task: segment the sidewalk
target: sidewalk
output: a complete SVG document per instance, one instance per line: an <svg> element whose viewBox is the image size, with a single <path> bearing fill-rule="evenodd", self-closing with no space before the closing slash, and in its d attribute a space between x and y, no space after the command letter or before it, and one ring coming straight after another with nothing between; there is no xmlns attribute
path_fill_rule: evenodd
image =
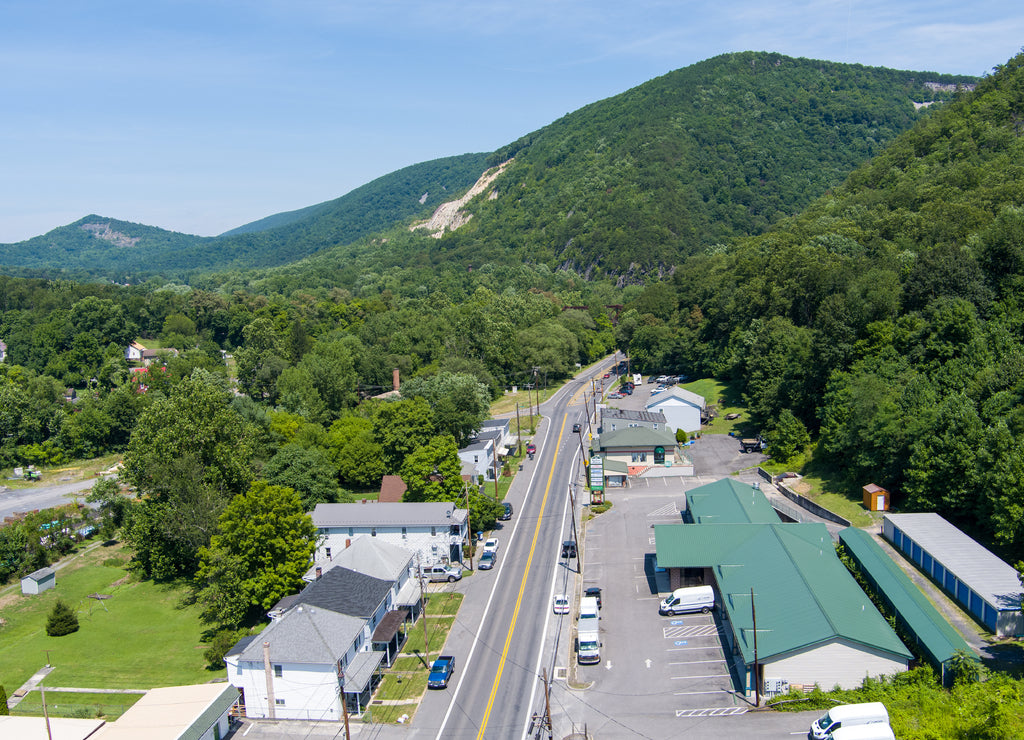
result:
<svg viewBox="0 0 1024 740"><path fill-rule="evenodd" d="M19 704L32 690L36 689L46 676L53 670L53 666L47 665L38 671L11 695L7 702L9 708L13 708Z"/></svg>

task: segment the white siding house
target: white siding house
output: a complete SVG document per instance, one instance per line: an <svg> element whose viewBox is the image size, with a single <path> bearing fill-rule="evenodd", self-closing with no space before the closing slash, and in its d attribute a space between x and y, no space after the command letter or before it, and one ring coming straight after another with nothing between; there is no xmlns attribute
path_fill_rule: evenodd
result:
<svg viewBox="0 0 1024 740"><path fill-rule="evenodd" d="M653 397L645 406L646 411L663 414L669 427L673 430L682 429L688 433L700 430L702 415L706 407L705 399L697 394L674 385L660 394Z"/></svg>
<svg viewBox="0 0 1024 740"><path fill-rule="evenodd" d="M462 562L462 548L468 537L468 511L448 502L422 502L415 503L318 504L311 515L314 523L323 538L315 554L316 562L330 560L334 554L341 552L360 537L376 537L387 543L411 551L422 566L445 562Z"/></svg>

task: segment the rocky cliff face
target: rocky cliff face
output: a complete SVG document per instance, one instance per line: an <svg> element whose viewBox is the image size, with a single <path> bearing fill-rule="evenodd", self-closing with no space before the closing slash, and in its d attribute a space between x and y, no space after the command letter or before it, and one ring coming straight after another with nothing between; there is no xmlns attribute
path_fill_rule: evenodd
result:
<svg viewBox="0 0 1024 740"><path fill-rule="evenodd" d="M473 216L462 210L471 200L485 191L514 159L509 159L497 166L484 172L478 180L462 198L441 204L429 219L412 225L409 230L428 229L434 238L439 238L447 231L453 231L468 222ZM492 191L491 198L497 196Z"/></svg>

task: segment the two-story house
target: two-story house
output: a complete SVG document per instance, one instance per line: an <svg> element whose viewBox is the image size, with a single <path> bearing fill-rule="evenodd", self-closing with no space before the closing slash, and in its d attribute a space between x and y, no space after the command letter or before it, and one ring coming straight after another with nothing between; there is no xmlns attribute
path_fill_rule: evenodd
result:
<svg viewBox="0 0 1024 740"><path fill-rule="evenodd" d="M373 537L410 551L418 561L417 567L449 562L461 564L463 546L469 540L468 511L448 502L416 502L412 503L378 503L318 504L310 515L322 538L315 555L316 562L331 560L333 555L341 552L360 537Z"/></svg>

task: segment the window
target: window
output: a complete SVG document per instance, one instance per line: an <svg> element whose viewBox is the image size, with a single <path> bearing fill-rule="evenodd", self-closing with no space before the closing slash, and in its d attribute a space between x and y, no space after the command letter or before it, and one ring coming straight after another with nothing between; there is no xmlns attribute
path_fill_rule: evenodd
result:
<svg viewBox="0 0 1024 740"><path fill-rule="evenodd" d="M283 674L283 669L281 665L273 665L274 672L274 676L280 678Z"/></svg>
<svg viewBox="0 0 1024 740"><path fill-rule="evenodd" d="M407 528L402 526L401 531L402 540L407 539Z"/></svg>
<svg viewBox="0 0 1024 740"><path fill-rule="evenodd" d="M637 462L645 462L647 458L646 452L632 452L632 462L636 463Z"/></svg>
<svg viewBox="0 0 1024 740"><path fill-rule="evenodd" d="M332 552L330 547L326 547L325 550L325 554L327 559L330 560L332 556Z"/></svg>
<svg viewBox="0 0 1024 740"><path fill-rule="evenodd" d="M280 706L284 706L285 704L285 700L283 699L276 698L275 701L275 705Z"/></svg>

